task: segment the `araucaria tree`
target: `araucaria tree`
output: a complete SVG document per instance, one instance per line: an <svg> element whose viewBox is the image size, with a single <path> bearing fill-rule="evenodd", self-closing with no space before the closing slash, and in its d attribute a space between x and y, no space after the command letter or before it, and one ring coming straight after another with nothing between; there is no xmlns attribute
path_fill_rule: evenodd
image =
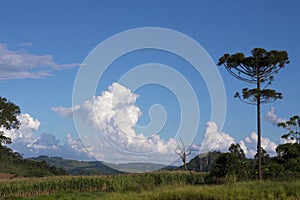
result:
<svg viewBox="0 0 300 200"><path fill-rule="evenodd" d="M251 55L247 57L242 53L239 52L231 55L229 54L225 54L219 58L218 66L223 65L229 73L233 76L238 79L255 85L256 87L252 89L244 88L241 94L237 92L234 97L236 97L245 102L249 104L256 105L257 109L257 130L258 140L257 144L258 162L258 179L262 181L262 165L261 160L262 156L260 151L261 147L261 104L270 103L282 98L282 94L276 91L271 89L267 89L268 85L269 87L274 80L273 74L274 75L287 64L289 63L288 53L285 51L272 50L268 51L262 48L254 48Z"/></svg>
<svg viewBox="0 0 300 200"><path fill-rule="evenodd" d="M20 108L16 105L14 103L10 102L5 98L0 97L0 127L2 128L9 129L7 130L14 128L12 129L16 129L18 128L20 124L17 118L17 117L20 113ZM3 143L5 144L9 144L11 143L11 139L5 136L3 131L0 131L0 147Z"/></svg>

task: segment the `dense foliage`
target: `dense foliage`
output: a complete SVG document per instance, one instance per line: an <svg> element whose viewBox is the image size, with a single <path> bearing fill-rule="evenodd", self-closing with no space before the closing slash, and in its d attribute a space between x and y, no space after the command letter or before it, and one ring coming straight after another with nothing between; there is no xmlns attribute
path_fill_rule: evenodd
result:
<svg viewBox="0 0 300 200"><path fill-rule="evenodd" d="M214 161L212 165L210 173L205 181L210 182L219 182L221 183L234 181L242 181L255 179L257 176L258 158L258 154L255 155L254 159L246 159L243 151L238 144L232 144L229 149L230 152L222 153L219 152L218 157ZM294 143L288 143L286 144L282 144L277 147L277 156L271 157L267 154L265 150L261 148L262 162L262 168L264 176L268 179L289 180L294 180L300 178L300 144Z"/></svg>
<svg viewBox="0 0 300 200"><path fill-rule="evenodd" d="M20 123L17 119L17 117L20 113L20 108L16 105L5 98L0 97L0 127L2 128L9 129L16 129L19 127ZM0 131L0 146L3 142L5 144L9 144L11 143L11 139L5 136L3 131Z"/></svg>
<svg viewBox="0 0 300 200"><path fill-rule="evenodd" d="M41 177L45 176L62 175L67 175L67 172L62 168L58 168L54 166L49 165L47 162L43 161L35 161L28 159L24 159L19 153L15 152L14 152L9 148L5 146L0 146L0 172L3 173L11 174L16 177Z"/></svg>

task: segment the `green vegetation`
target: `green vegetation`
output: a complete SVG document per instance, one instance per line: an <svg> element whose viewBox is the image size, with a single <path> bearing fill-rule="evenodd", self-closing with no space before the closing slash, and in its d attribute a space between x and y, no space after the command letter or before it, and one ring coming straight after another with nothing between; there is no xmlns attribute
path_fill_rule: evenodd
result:
<svg viewBox="0 0 300 200"><path fill-rule="evenodd" d="M60 177L34 178L28 179L2 180L0 186L0 197L27 196L31 196L49 194L56 192L64 192L69 191L78 192L87 191L92 192L96 191L109 192L140 192L153 189L157 187L177 185L183 186L188 185L198 185L204 183L205 174L201 173L194 173L177 171L175 172L158 172L135 174L129 174L109 176L96 176Z"/></svg>
<svg viewBox="0 0 300 200"><path fill-rule="evenodd" d="M158 184L145 187L144 183L141 188L138 186L130 189L124 184L116 190L103 190L99 189L91 190L86 190L78 191L80 190L70 191L71 190L63 191L57 185L57 190L53 191L53 193L45 195L27 197L24 195L21 197L5 197L2 199L29 199L52 200L63 199L67 200L92 199L121 200L128 200L126 199L136 200L140 199L147 200L187 200L185 199L194 200L205 200L209 199L222 200L249 199L271 200L276 199L286 199L295 200L300 198L300 181L290 182L279 182L269 181L259 182L256 181L252 182L243 182L230 184L216 185L181 185L171 182L163 184ZM126 175L119 175L117 176L110 177L111 182L119 181ZM82 177L73 177L73 179L82 179ZM149 174L145 175L149 178ZM172 175L176 175L174 172ZM147 181L147 178L143 179Z"/></svg>
<svg viewBox="0 0 300 200"><path fill-rule="evenodd" d="M229 147L230 152L222 153L219 152L218 157L216 157L211 168L210 173L207 177L206 181L216 183L223 183L229 181L235 182L238 181L242 181L255 180L255 177L257 177L258 155L256 154L254 159L246 159L242 149L240 148L238 144L232 144L230 148ZM287 143L278 146L276 150L278 155L274 157L269 156L264 149L261 149L262 161L262 171L266 179L277 180L298 180L300 177L300 144L294 143L295 144Z"/></svg>

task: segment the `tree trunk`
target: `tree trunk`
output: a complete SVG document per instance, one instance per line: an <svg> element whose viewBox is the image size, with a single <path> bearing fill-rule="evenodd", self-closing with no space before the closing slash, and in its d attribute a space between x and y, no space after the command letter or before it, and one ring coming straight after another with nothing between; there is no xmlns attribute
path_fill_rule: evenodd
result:
<svg viewBox="0 0 300 200"><path fill-rule="evenodd" d="M262 180L262 167L261 156L262 158L261 151L261 107L260 109L261 103L261 99L260 82L260 78L258 78L257 85L258 94L257 95L257 130L258 140L257 144L258 162L258 179L261 180Z"/></svg>
<svg viewBox="0 0 300 200"><path fill-rule="evenodd" d="M185 171L187 171L187 166L186 159L186 155L184 155L183 160L182 158L184 165Z"/></svg>

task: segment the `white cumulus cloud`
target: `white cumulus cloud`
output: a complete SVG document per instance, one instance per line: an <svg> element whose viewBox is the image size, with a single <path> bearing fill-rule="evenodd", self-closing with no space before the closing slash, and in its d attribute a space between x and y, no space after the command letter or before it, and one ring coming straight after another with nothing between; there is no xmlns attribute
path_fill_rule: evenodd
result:
<svg viewBox="0 0 300 200"><path fill-rule="evenodd" d="M230 135L223 132L219 132L218 129L217 124L214 122L207 122L206 129L204 136L204 138L200 146L199 150L203 152L212 151L216 150L219 151L227 151L229 147L232 143L235 143L235 139L231 136Z"/></svg>
<svg viewBox="0 0 300 200"><path fill-rule="evenodd" d="M138 95L132 92L128 89L118 83L113 83L106 92L104 90L100 96L96 96L91 99L86 101L81 105L77 105L73 108L54 107L53 110L62 116L70 116L71 112L73 112L78 115L82 116L83 124L87 126L84 130L88 130L89 128L93 127L92 133L90 134L86 131L81 138L93 156L99 159L108 162L150 162L173 162L177 155L175 154L175 150L177 143L173 137L166 140L162 139L158 134L154 133L149 138L142 133L138 133L134 130L134 126L136 125L141 114L141 110L135 105Z"/></svg>
<svg viewBox="0 0 300 200"><path fill-rule="evenodd" d="M230 145L234 143L238 143L241 147L248 158L253 158L257 151L257 134L253 132L247 137L239 142L236 142L234 138L229 134L222 132L218 131L217 123L213 122L207 122L206 131L205 131L203 140L200 145L193 144L190 148L191 150L196 151L202 152L215 151L228 152ZM277 144L268 138L261 137L261 145L271 156L275 156L276 152L275 150L277 146Z"/></svg>
<svg viewBox="0 0 300 200"><path fill-rule="evenodd" d="M249 137L247 137L239 143L242 148L244 151L247 157L251 158L255 157L254 156L257 152L257 139L258 141L257 134L254 132L252 132ZM270 138L266 138L262 137L261 140L261 146L270 156L274 156L276 154L276 150L277 144L269 139Z"/></svg>

